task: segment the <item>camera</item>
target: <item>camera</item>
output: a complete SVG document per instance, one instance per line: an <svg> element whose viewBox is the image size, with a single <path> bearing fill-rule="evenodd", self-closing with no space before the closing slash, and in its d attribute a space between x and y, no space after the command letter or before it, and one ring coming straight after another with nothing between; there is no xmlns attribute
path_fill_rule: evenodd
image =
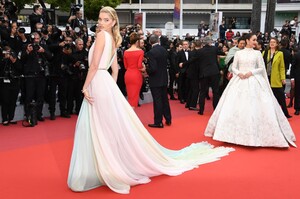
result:
<svg viewBox="0 0 300 199"><path fill-rule="evenodd" d="M82 6L82 4L77 4L71 3L70 10L70 14L72 15L76 15L76 12L79 11Z"/></svg>
<svg viewBox="0 0 300 199"><path fill-rule="evenodd" d="M73 75L73 72L71 71L69 66L65 64L61 64L61 69L69 75Z"/></svg>
<svg viewBox="0 0 300 199"><path fill-rule="evenodd" d="M45 72L44 73L46 77L50 76L49 65L48 61L41 59L43 58L38 58L38 64L39 62L41 72Z"/></svg>
<svg viewBox="0 0 300 199"><path fill-rule="evenodd" d="M86 65L85 67L84 63L80 62L79 67L78 67L80 71L82 71L86 70Z"/></svg>
<svg viewBox="0 0 300 199"><path fill-rule="evenodd" d="M71 49L72 45L73 44L67 43L64 45L64 49L68 50Z"/></svg>
<svg viewBox="0 0 300 199"><path fill-rule="evenodd" d="M40 45L35 43L32 44L33 50L33 51L37 52L40 48Z"/></svg>
<svg viewBox="0 0 300 199"><path fill-rule="evenodd" d="M18 31L19 33L24 34L26 32L25 28L19 28Z"/></svg>

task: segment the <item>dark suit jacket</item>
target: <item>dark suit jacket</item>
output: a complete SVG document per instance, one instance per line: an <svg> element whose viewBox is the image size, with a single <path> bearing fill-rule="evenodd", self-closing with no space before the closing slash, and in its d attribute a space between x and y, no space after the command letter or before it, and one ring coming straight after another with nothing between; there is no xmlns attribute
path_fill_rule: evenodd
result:
<svg viewBox="0 0 300 199"><path fill-rule="evenodd" d="M199 78L204 78L209 76L218 75L219 73L218 54L218 48L214 46L211 46L207 45L205 46L197 52L197 57L200 58L198 63L199 65Z"/></svg>
<svg viewBox="0 0 300 199"><path fill-rule="evenodd" d="M165 36L161 36L160 39L160 45L166 49L170 48L169 47L169 41L167 37Z"/></svg>
<svg viewBox="0 0 300 199"><path fill-rule="evenodd" d="M290 77L293 78L298 81L299 79L300 81L300 52L299 52L295 54L294 57L294 58L291 69Z"/></svg>
<svg viewBox="0 0 300 199"><path fill-rule="evenodd" d="M167 67L167 63L168 55L166 49L160 45L155 45L146 55L148 58L149 63L147 68L146 69L147 72L149 76L149 86L152 87L156 87L167 86L168 80Z"/></svg>
<svg viewBox="0 0 300 199"><path fill-rule="evenodd" d="M197 62L192 62L190 63L188 62L183 64L183 68L184 66L185 68L188 63L187 72L186 70L187 76L187 78L192 79L199 79L198 75L199 73L199 66ZM198 50L194 50L190 52L190 56L189 60L197 59L198 54L197 53L200 49Z"/></svg>

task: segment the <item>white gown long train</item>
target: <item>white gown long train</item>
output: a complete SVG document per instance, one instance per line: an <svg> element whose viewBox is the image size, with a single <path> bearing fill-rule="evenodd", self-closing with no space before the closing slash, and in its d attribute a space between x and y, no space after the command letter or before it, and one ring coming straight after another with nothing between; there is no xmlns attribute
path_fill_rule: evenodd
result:
<svg viewBox="0 0 300 199"><path fill-rule="evenodd" d="M102 185L106 185L115 192L124 194L129 193L130 186L147 183L150 181L149 177L155 176L163 174L174 176L197 167L198 165L218 160L219 158L227 154L234 149L222 147L215 148L206 142L196 143L180 150L170 150L163 147L158 143L154 139L148 132L139 119L120 91L117 85L107 70L111 64L112 41L109 34L105 31L106 42L99 69L88 88L90 95L94 97L95 101L92 106L84 99L78 118L75 133L75 137L68 178L68 186L74 191L85 191ZM89 61L91 61L91 56L95 47L93 45L90 51Z"/></svg>
<svg viewBox="0 0 300 199"><path fill-rule="evenodd" d="M246 49L236 52L232 68L234 73L234 77L230 81L222 95L218 104L208 123L205 131L205 135L211 137L215 140L242 145L251 146L274 147L289 147L289 145L296 146L294 142L296 139L291 127L275 97L270 87L267 77L261 53L252 49L246 48ZM251 71L254 75L247 79L241 79L236 75L239 73L246 73Z"/></svg>

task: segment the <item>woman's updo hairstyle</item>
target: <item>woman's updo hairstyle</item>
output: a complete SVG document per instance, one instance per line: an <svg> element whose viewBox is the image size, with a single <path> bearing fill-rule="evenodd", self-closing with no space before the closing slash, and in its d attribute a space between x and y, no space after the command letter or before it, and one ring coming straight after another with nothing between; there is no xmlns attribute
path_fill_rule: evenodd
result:
<svg viewBox="0 0 300 199"><path fill-rule="evenodd" d="M130 35L130 43L131 45L136 43L136 42L140 40L140 35L138 33L134 32L133 31Z"/></svg>
<svg viewBox="0 0 300 199"><path fill-rule="evenodd" d="M249 40L253 37L252 36L256 35L253 33L248 33L248 35L247 33L244 37L247 45L247 40Z"/></svg>

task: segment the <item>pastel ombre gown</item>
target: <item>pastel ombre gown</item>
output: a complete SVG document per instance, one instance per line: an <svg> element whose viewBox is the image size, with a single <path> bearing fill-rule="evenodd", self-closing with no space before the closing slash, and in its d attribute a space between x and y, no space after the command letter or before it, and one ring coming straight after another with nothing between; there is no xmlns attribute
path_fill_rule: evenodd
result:
<svg viewBox="0 0 300 199"><path fill-rule="evenodd" d="M112 50L112 39L109 33L105 32L106 41L102 57L99 64L99 68L88 88L90 95L94 97L94 102L92 106L84 99L78 118L75 133L74 144L69 171L68 182L68 186L74 191L86 191L104 185L108 186L112 190L118 193L128 194L131 186L150 182L150 177L164 174L174 176L197 167L198 165L218 160L219 158L227 154L234 149L222 147L215 148L206 142L196 143L180 150L170 150L163 147L158 143L154 139L145 128L129 104L120 91L117 85L107 70L110 66L114 55L111 54ZM89 61L91 61L94 48L92 45L89 56Z"/></svg>

